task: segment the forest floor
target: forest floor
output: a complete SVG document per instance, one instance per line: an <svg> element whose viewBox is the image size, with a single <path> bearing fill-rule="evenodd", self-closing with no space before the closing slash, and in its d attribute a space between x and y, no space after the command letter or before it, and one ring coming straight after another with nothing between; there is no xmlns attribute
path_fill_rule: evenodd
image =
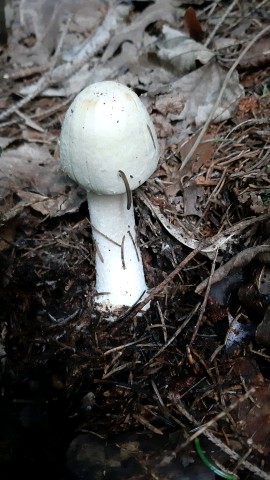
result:
<svg viewBox="0 0 270 480"><path fill-rule="evenodd" d="M270 154L270 28L267 1L192 1L186 4L176 0L160 1L54 0L10 0L6 5L0 40L1 89L0 102L0 321L1 333L0 462L2 479L24 473L30 478L87 479L215 479L222 475L229 480L270 479ZM114 79L134 89L148 110L155 126L161 151L158 167L149 180L133 193L137 229L149 293L150 308L142 313L142 302L131 309L124 308L113 323L95 309L95 254L85 192L62 173L57 145L65 112L77 93L89 83ZM207 459L200 459L200 451L204 451Z"/></svg>

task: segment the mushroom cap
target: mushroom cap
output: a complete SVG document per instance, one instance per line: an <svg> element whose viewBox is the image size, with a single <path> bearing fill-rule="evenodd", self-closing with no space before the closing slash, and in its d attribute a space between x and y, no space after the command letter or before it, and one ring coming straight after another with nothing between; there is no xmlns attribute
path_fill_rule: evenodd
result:
<svg viewBox="0 0 270 480"><path fill-rule="evenodd" d="M159 157L159 147L154 126L148 112L135 92L126 86L114 81L104 81L92 84L81 91L73 101L66 113L62 127L60 139L60 158L62 167L65 173L88 191L107 195L125 193L126 189L124 182L118 171L122 171L125 175L131 190L137 188L149 178L156 168Z"/></svg>

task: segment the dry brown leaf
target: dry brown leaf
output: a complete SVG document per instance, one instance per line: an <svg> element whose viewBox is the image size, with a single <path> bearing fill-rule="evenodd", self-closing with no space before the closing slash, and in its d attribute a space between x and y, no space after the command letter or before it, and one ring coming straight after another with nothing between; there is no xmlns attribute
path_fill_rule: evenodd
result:
<svg viewBox="0 0 270 480"><path fill-rule="evenodd" d="M123 28L121 32L113 37L109 43L102 57L102 61L105 62L110 59L123 42L127 41L132 42L139 50L141 47L145 30L149 25L154 23L159 20L166 21L170 23L173 23L176 10L174 6L174 2L170 0L167 0L165 5L163 0L157 0L154 4L150 4L129 26Z"/></svg>
<svg viewBox="0 0 270 480"><path fill-rule="evenodd" d="M194 152L189 162L186 167L188 167L183 169L182 174L186 173L186 169L191 167L191 173L198 173L202 166L208 167L210 164L213 156L214 148L214 142L213 135L205 134L202 139L200 143ZM196 141L199 133L196 133L186 141L180 144L178 148L178 153L180 154L181 158L185 158L188 153L191 149Z"/></svg>
<svg viewBox="0 0 270 480"><path fill-rule="evenodd" d="M59 160L55 158L51 155L47 146L32 143L30 144L25 143L16 149L9 149L5 150L0 158L0 189L4 198L12 193L18 195L28 204L45 215L54 216L59 216L65 213L76 211L85 199L85 192L64 175L60 167Z"/></svg>
<svg viewBox="0 0 270 480"><path fill-rule="evenodd" d="M262 321L258 326L256 332L256 340L258 344L258 345L262 345L268 347L269 349L270 345L270 305L269 305L265 313L264 317ZM269 275L268 278L268 285L270 289Z"/></svg>
<svg viewBox="0 0 270 480"><path fill-rule="evenodd" d="M245 70L257 68L258 69L269 65L270 57L270 36L265 36L259 40L252 46L244 57L240 60L239 67L243 70Z"/></svg>
<svg viewBox="0 0 270 480"><path fill-rule="evenodd" d="M213 61L186 75L172 84L171 89L179 89L186 98L185 106L180 115L179 120L187 120L199 126L205 123L215 103L223 84L227 71L214 61ZM213 123L219 123L230 118L239 104L238 103L244 92L242 85L240 85L238 73L235 71L228 83L220 103L213 116Z"/></svg>
<svg viewBox="0 0 270 480"><path fill-rule="evenodd" d="M204 190L201 186L197 185L193 182L191 184L186 186L183 190L184 204L184 215L192 215L200 217L202 216L201 203L203 203L199 201L204 195Z"/></svg>
<svg viewBox="0 0 270 480"><path fill-rule="evenodd" d="M166 25L164 25L162 30L163 36L154 43L148 47L148 59L153 63L161 66L166 69L170 70L177 75L181 74L185 74L197 68L198 64L204 65L209 63L214 56L214 53L210 50L183 33Z"/></svg>
<svg viewBox="0 0 270 480"><path fill-rule="evenodd" d="M252 447L264 455L269 455L270 451L270 412L269 408L270 400L270 387L269 382L265 380L259 369L257 362L253 359L246 357L235 359L233 367L233 372L239 379L239 381L245 384L247 388L251 385L255 386L255 391L249 398L238 404L237 408L232 411L232 416L236 422L236 429L248 440L252 443ZM235 395L233 395L230 400L235 403Z"/></svg>
<svg viewBox="0 0 270 480"><path fill-rule="evenodd" d="M17 222L15 218L13 218L13 219L6 223L4 226L0 227L0 251L3 251L10 248L14 241L16 232L16 228Z"/></svg>
<svg viewBox="0 0 270 480"><path fill-rule="evenodd" d="M176 226L169 221L161 211L160 207L154 204L141 192L136 193L149 209L152 214L157 218L170 235L172 235L176 240L194 250L199 244L199 240L195 239L194 231L191 224L187 222L184 224L179 222ZM201 250L201 253L205 254L210 258L214 258L216 253L217 248L222 249L226 248L227 243L231 240L231 236L226 237L221 237L212 245Z"/></svg>
<svg viewBox="0 0 270 480"><path fill-rule="evenodd" d="M197 16L196 12L193 7L188 7L185 12L183 21L184 23L185 29L191 38L198 42L202 41L204 37L204 32L202 28L201 24L198 19Z"/></svg>
<svg viewBox="0 0 270 480"><path fill-rule="evenodd" d="M56 2L53 0L22 0L19 4L20 16L21 24L26 34L30 34L34 32L36 37L38 46L46 46L50 51L55 48L59 32L59 27L67 15L73 15L73 22L72 31L77 25L77 44L78 42L78 34L82 28L83 32L88 31L96 27L100 20L102 13L101 5L99 0L76 0L76 2L69 0L60 0Z"/></svg>
<svg viewBox="0 0 270 480"><path fill-rule="evenodd" d="M244 402L240 403L236 411L232 413L232 415L236 421L236 427L239 433L252 441L252 447L264 455L269 455L270 451L270 412L269 408L270 400L270 385L265 385L257 386L255 392L250 399L245 400ZM247 377L249 384L251 381L250 369ZM235 395L232 400L235 401Z"/></svg>

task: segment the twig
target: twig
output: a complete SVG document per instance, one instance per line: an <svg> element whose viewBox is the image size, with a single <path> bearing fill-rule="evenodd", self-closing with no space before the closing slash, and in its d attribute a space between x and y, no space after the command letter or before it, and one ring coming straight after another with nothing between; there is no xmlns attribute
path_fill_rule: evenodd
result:
<svg viewBox="0 0 270 480"><path fill-rule="evenodd" d="M224 168L219 179L217 184L213 190L210 194L205 204L203 214L199 220L196 224L196 229L199 229L200 226L207 214L210 208L211 204L218 195L221 190L223 187L226 180L227 173L227 169L225 168Z"/></svg>
<svg viewBox="0 0 270 480"><path fill-rule="evenodd" d="M132 342L127 343L110 349L103 353L104 356L106 356L113 353L120 351L126 348L140 343L148 337L144 337Z"/></svg>
<svg viewBox="0 0 270 480"><path fill-rule="evenodd" d="M50 116L51 116L68 105L69 104L71 100L70 98L66 98L66 99L49 108L45 110L45 109L40 112L41 111L30 116L31 120L37 119L39 120L43 120Z"/></svg>
<svg viewBox="0 0 270 480"><path fill-rule="evenodd" d="M123 16L123 6L120 5L116 6L110 7L101 25L97 29L92 37L88 39L82 48L78 52L75 58L70 62L65 63L57 67L53 73L52 78L53 83L61 81L70 76L86 63L108 43L113 35L118 29L122 17L129 16L130 8L125 7L125 12Z"/></svg>
<svg viewBox="0 0 270 480"><path fill-rule="evenodd" d="M166 344L168 336L167 331L166 325L163 313L162 314L161 308L159 302L157 302L157 307L158 311L161 321L163 334L164 338L164 341Z"/></svg>
<svg viewBox="0 0 270 480"><path fill-rule="evenodd" d="M164 409L166 408L161 396L159 392L156 384L152 378L151 383L151 384L156 395L159 403L162 408Z"/></svg>
<svg viewBox="0 0 270 480"><path fill-rule="evenodd" d="M152 363L153 360L157 357L173 342L186 326L197 311L200 305L200 303L198 303L193 309L187 317L186 319L180 326L168 341L155 353L147 363L143 364L142 369L143 369Z"/></svg>
<svg viewBox="0 0 270 480"><path fill-rule="evenodd" d="M225 11L223 15L211 33L206 40L204 45L207 47L214 37L217 31L223 23L226 18L238 2L238 0L234 0Z"/></svg>
<svg viewBox="0 0 270 480"><path fill-rule="evenodd" d="M225 141L231 136L233 132L240 128L244 127L247 125L268 124L269 122L269 118L265 118L254 118L246 120L236 125L225 135L224 140ZM219 151L223 144L223 142L221 142L218 146L216 150L216 154Z"/></svg>
<svg viewBox="0 0 270 480"><path fill-rule="evenodd" d="M164 433L159 429L154 426L146 419L140 415L134 413L132 416L133 416L133 418L145 427L156 434L160 435L164 435Z"/></svg>
<svg viewBox="0 0 270 480"><path fill-rule="evenodd" d="M203 301L200 309L200 313L194 329L193 335L192 335L189 346L193 343L196 337L203 317L208 299L211 286L212 282L212 278L214 274L217 256L218 254L218 248L215 253L215 256L212 263L210 275L208 278L208 282Z"/></svg>
<svg viewBox="0 0 270 480"><path fill-rule="evenodd" d="M41 65L35 65L31 67L22 68L21 70L17 70L13 72L9 73L5 73L3 76L4 79L15 80L16 80L29 77L38 74L46 72L49 67L49 64L45 64Z"/></svg>
<svg viewBox="0 0 270 480"><path fill-rule="evenodd" d="M270 25L268 25L255 36L248 44L241 53L227 73L223 83L222 87L214 105L210 112L209 116L206 122L200 132L198 136L191 149L187 155L182 161L180 169L181 171L192 157L207 130L207 129L211 122L213 118L217 108L222 98L228 83L234 71L241 60L248 51L257 41L259 39L267 33L270 29Z"/></svg>
<svg viewBox="0 0 270 480"><path fill-rule="evenodd" d="M130 368L134 367L133 366L133 362L128 362L123 364L122 364L114 368L114 369L103 375L102 379L106 379L112 376L116 373L119 373L117 372Z"/></svg>

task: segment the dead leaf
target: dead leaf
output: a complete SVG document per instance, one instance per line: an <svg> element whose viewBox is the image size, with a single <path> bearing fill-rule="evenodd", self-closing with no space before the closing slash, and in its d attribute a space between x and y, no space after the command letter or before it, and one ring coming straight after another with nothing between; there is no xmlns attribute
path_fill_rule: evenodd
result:
<svg viewBox="0 0 270 480"><path fill-rule="evenodd" d="M15 140L14 138L4 137L0 137L0 156L1 158L1 154L3 150Z"/></svg>
<svg viewBox="0 0 270 480"><path fill-rule="evenodd" d="M255 68L259 69L269 65L270 57L270 36L265 36L257 41L242 58L239 64L240 70L256 69Z"/></svg>
<svg viewBox="0 0 270 480"><path fill-rule="evenodd" d="M10 248L13 243L15 238L17 221L13 217L13 219L6 223L4 226L0 227L0 251L3 251Z"/></svg>
<svg viewBox="0 0 270 480"><path fill-rule="evenodd" d="M231 413L236 423L236 430L240 433L248 440L252 443L252 447L264 455L269 455L270 451L270 413L269 409L270 397L270 387L269 383L263 376L255 359L244 357L235 359L233 367L233 373L239 377L239 383L245 383L247 390L249 385L254 386L255 392L251 394L249 398L238 404L236 408ZM235 395L233 395L230 400L235 403Z"/></svg>
<svg viewBox="0 0 270 480"><path fill-rule="evenodd" d="M100 20L102 13L100 7L100 2L96 0L91 0L90 5L87 0L78 0L75 2L71 0L61 0L57 2L53 0L22 0L19 5L21 25L27 34L34 33L37 40L36 47L45 46L50 51L55 48L59 33L59 27L68 14L73 14L73 21L75 25L81 25L90 30L96 26ZM77 35L78 38L78 30Z"/></svg>
<svg viewBox="0 0 270 480"><path fill-rule="evenodd" d="M195 183L195 184L203 186L213 186L217 185L218 181L217 179L211 179L204 177L206 176L201 175L199 176L198 176L194 179Z"/></svg>
<svg viewBox="0 0 270 480"><path fill-rule="evenodd" d="M197 16L196 12L193 7L188 7L185 12L183 21L184 23L185 29L191 38L197 42L201 42L203 40L204 36L204 32L202 28L201 24L198 19Z"/></svg>
<svg viewBox="0 0 270 480"><path fill-rule="evenodd" d="M204 190L201 186L194 184L196 183L192 183L184 188L183 190L184 204L184 215L192 215L200 217L202 216L201 204L202 203L198 201L202 196L203 198Z"/></svg>
<svg viewBox="0 0 270 480"><path fill-rule="evenodd" d="M10 149L4 150L0 160L0 186L3 198L12 193L17 194L36 210L46 215L53 216L57 216L76 211L81 203L85 200L86 196L85 192L67 177L63 173L61 169L59 160L55 158L51 155L47 146L32 143L30 144L25 143L16 149Z"/></svg>
<svg viewBox="0 0 270 480"><path fill-rule="evenodd" d="M148 47L148 59L152 62L181 75L189 72L197 68L198 64L204 65L209 63L215 54L201 44L195 41L185 34L166 25L164 25L162 31L163 37Z"/></svg>
<svg viewBox="0 0 270 480"><path fill-rule="evenodd" d="M186 168L191 168L191 173L198 173L202 166L207 167L210 165L213 156L214 146L213 135L205 134L202 139L200 143L194 152ZM181 158L185 158L188 153L191 149L196 141L199 133L197 132L186 141L181 143L178 148L178 153L180 154ZM182 171L182 176L186 170L185 167Z"/></svg>
<svg viewBox="0 0 270 480"><path fill-rule="evenodd" d="M259 104L259 100L257 96L255 95L252 95L248 96L243 97L245 98L240 99L237 109L236 113L236 117L238 118L239 123L244 121L250 118L253 118L256 111L258 111Z"/></svg>
<svg viewBox="0 0 270 480"><path fill-rule="evenodd" d="M150 4L128 27L123 28L121 32L113 37L110 41L102 57L102 61L105 62L110 59L123 42L127 41L131 42L139 49L141 48L145 29L151 24L159 20L170 22L173 22L175 11L174 2L170 0L167 0L166 4L166 8L164 8L164 0L157 0L154 4Z"/></svg>
<svg viewBox="0 0 270 480"><path fill-rule="evenodd" d="M154 105L154 110L160 113L166 117L170 114L176 114L174 115L180 114L184 107L185 103L185 99L183 95L182 96L180 91L176 93L172 92L169 94L163 94L165 95L160 94L157 98Z"/></svg>
<svg viewBox="0 0 270 480"><path fill-rule="evenodd" d="M208 64L203 66L183 76L179 80L171 81L161 88L158 95L150 91L150 95L153 97L151 106L154 115L155 110L166 114L166 120L171 122L173 126L173 135L167 138L167 145L177 144L186 140L194 127L203 125L208 118L211 111L216 101L226 76L227 71L213 60ZM238 104L244 92L244 88L240 85L238 73L234 72L227 86L213 117L213 123L219 123L230 118L238 107ZM149 101L147 107L150 109Z"/></svg>
<svg viewBox="0 0 270 480"><path fill-rule="evenodd" d="M251 398L246 400L238 405L237 409L231 413L236 422L236 429L244 436L252 441L252 447L264 455L269 455L270 451L270 413L269 409L270 399L270 385L262 385L256 387L256 391L252 394ZM250 369L247 376L249 383L251 378ZM232 400L235 401L235 395Z"/></svg>
<svg viewBox="0 0 270 480"><path fill-rule="evenodd" d="M77 211L80 206L82 202L82 197L76 195L76 189L72 189L69 195L61 194L55 195L51 197L47 197L42 195L31 192L23 191L18 191L17 194L20 199L34 210L40 213L45 216L54 217L60 216L66 213L71 213Z"/></svg>
<svg viewBox="0 0 270 480"><path fill-rule="evenodd" d="M167 139L167 138L172 136L174 132L174 129L171 123L164 115L158 114L153 114L153 119L157 133L158 137Z"/></svg>
<svg viewBox="0 0 270 480"><path fill-rule="evenodd" d="M197 126L204 124L208 117L216 101L228 71L213 61L186 75L179 80L172 83L171 90L179 89L186 98L185 106L178 119L188 121L193 123ZM213 122L216 123L229 119L237 107L238 103L244 92L244 88L240 85L238 73L236 71L231 77L220 103L213 116Z"/></svg>
<svg viewBox="0 0 270 480"><path fill-rule="evenodd" d="M258 345L262 345L269 348L270 346L270 305L269 305L265 313L264 317L262 321L258 326L256 332L256 340L258 344Z"/></svg>
<svg viewBox="0 0 270 480"><path fill-rule="evenodd" d="M181 224L179 221L176 226L167 219L158 206L151 203L149 199L141 192L136 193L140 198L150 210L153 215L157 218L170 235L172 235L176 240L194 250L199 244L199 240L195 239L194 231L190 222L184 222L184 218ZM222 237L215 242L212 246L202 249L201 252L206 255L210 258L214 258L217 248L221 249L226 248L226 244L230 241L231 237L229 236L227 237Z"/></svg>

